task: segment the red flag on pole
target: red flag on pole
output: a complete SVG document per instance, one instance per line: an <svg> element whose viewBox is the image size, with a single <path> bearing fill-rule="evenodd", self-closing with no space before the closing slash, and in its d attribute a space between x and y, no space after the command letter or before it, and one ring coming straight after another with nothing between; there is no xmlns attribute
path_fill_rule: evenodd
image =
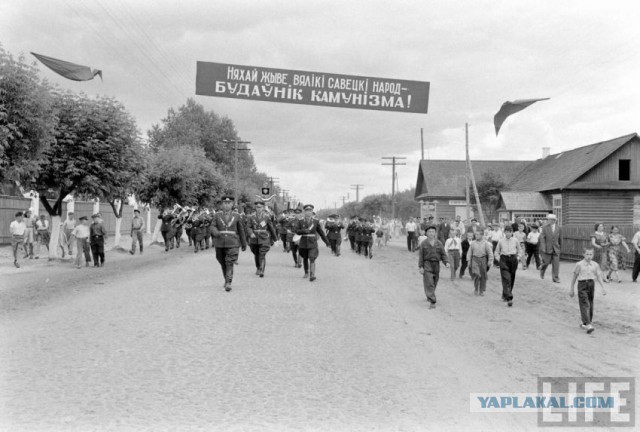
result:
<svg viewBox="0 0 640 432"><path fill-rule="evenodd" d="M508 101L503 103L499 111L495 114L494 119L494 124L496 133L496 137L503 123L507 117L522 110L536 102L544 100L548 100L550 98L541 98L539 99L531 99L517 100L512 102Z"/></svg>
<svg viewBox="0 0 640 432"><path fill-rule="evenodd" d="M50 69L62 76L68 79L76 81L85 81L93 79L98 74L102 80L102 71L85 66L49 57L31 52L37 59Z"/></svg>

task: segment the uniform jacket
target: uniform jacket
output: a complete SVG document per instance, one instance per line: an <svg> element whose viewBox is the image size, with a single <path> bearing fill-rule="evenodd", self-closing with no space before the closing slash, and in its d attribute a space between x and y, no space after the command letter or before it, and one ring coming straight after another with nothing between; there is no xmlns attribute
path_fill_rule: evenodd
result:
<svg viewBox="0 0 640 432"><path fill-rule="evenodd" d="M355 221L351 221L348 225L346 231L349 237L355 237L358 223Z"/></svg>
<svg viewBox="0 0 640 432"><path fill-rule="evenodd" d="M214 238L213 243L216 248L235 248L239 247L246 248L246 239L244 227L239 214L235 212L230 212L227 214L221 212L215 214L211 223L212 234Z"/></svg>
<svg viewBox="0 0 640 432"><path fill-rule="evenodd" d="M277 234L271 219L268 213L263 212L259 217L257 213L249 216L246 221L247 235L249 244L257 244L262 245L267 244L271 244L277 240Z"/></svg>
<svg viewBox="0 0 640 432"><path fill-rule="evenodd" d="M550 254L560 254L562 241L561 227L556 223L555 226L555 232L552 232L551 226L550 224L544 225L542 229L539 238L539 251L543 253Z"/></svg>
<svg viewBox="0 0 640 432"><path fill-rule="evenodd" d="M340 233L344 226L341 222L328 222L325 224L325 228L327 232L327 238L331 240L339 240L341 239L341 235Z"/></svg>
<svg viewBox="0 0 640 432"><path fill-rule="evenodd" d="M297 221L295 232L301 236L299 244L299 248L304 249L312 249L318 247L316 234L320 235L324 243L328 246L329 242L325 233L320 224L318 219L312 218L311 219L303 218Z"/></svg>

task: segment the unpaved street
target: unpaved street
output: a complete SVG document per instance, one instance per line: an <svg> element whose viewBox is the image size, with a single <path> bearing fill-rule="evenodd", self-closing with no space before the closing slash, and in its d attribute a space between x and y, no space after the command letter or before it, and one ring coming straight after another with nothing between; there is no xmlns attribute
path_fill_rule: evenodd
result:
<svg viewBox="0 0 640 432"><path fill-rule="evenodd" d="M10 260L2 260L0 272L1 347L0 429L8 431L91 430L137 431L144 430L402 431L535 430L536 415L469 413L469 393L506 392L535 392L537 376L638 376L640 335L640 286L629 282L629 272L623 273L626 283L607 285L607 297L596 291L594 333L589 336L579 329L578 301L567 296L573 264L563 263L560 285L540 280L537 271L518 272L513 309L502 303L498 271L492 268L486 297L475 297L470 278L450 282L448 269L442 268L437 309L428 311L415 254L407 252L401 238L369 260L351 253L345 243L339 259L322 246L315 283L307 281L278 243L269 254L265 278L256 277L251 252L242 253L231 293L225 293L220 269L211 250L196 254L185 247L166 253L159 246L148 247L144 256L107 253L107 268L77 270L67 263L39 263L39 267L9 268Z"/></svg>

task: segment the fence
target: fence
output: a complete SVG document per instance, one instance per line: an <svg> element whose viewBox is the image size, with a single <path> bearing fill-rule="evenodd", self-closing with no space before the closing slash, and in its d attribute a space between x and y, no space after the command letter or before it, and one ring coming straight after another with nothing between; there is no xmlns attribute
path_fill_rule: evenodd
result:
<svg viewBox="0 0 640 432"><path fill-rule="evenodd" d="M595 230L593 224L583 225L585 224L570 224L562 226L562 258L570 260L579 260L583 258L583 249L587 246L591 245L591 236ZM634 255L634 249L630 243L635 231L633 225L618 225L620 233L625 237L631 252L628 254L623 250L625 261L625 266L628 268L633 267ZM606 230L611 229L607 225Z"/></svg>
<svg viewBox="0 0 640 432"><path fill-rule="evenodd" d="M10 244L11 240L9 229L10 222L14 220L14 216L17 211L26 211L31 205L31 200L26 198L7 196L0 196L0 245ZM102 216L104 226L110 236L115 235L115 228L116 218L110 204L106 203L100 203L100 212ZM86 216L90 217L93 213L94 206L94 202L74 201L74 213L76 220L81 216ZM122 217L121 234L127 234L131 225L131 221L133 217L133 207L125 204L122 213ZM153 230L158 217L158 210L152 207L150 218L150 229ZM67 208L68 203L63 203L62 210L62 220L66 220ZM42 204L39 205L39 215L45 215L50 220L47 212ZM147 224L146 214L144 211L141 215Z"/></svg>

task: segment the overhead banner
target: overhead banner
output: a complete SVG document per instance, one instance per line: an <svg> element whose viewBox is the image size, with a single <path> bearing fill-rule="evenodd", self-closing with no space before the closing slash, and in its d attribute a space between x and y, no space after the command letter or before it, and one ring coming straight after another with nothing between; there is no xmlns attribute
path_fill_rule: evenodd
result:
<svg viewBox="0 0 640 432"><path fill-rule="evenodd" d="M430 82L415 81L289 70L206 62L197 62L196 91L197 95L298 104L402 112L427 114Z"/></svg>

